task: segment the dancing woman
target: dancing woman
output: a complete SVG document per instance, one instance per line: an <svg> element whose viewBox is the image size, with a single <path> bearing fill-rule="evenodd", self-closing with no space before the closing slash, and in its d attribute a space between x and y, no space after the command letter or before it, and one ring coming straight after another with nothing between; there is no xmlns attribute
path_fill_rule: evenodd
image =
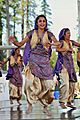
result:
<svg viewBox="0 0 80 120"><path fill-rule="evenodd" d="M43 110L47 115L51 115L50 114L47 108L48 106L53 100L52 90L53 90L55 86L54 82L53 77L53 73L52 69L50 65L50 58L49 51L52 44L56 46L60 45L60 42L58 42L53 34L49 30L48 32L47 25L47 20L45 16L44 15L40 15L36 18L35 23L35 28L27 33L25 38L20 42L16 42L14 37L11 36L9 39L13 44L20 47L21 46L28 42L29 42L30 47L29 51L27 51L29 54L29 62L26 68L26 73L27 77L26 82L26 93L28 104L27 114L28 112L29 114L32 110L32 104L39 100L43 105L44 106L44 110ZM57 81L55 82L56 84L57 82ZM52 42L53 40L53 44Z"/></svg>
<svg viewBox="0 0 80 120"><path fill-rule="evenodd" d="M22 86L23 84L22 73L21 73L23 68L23 64L22 57L20 53L20 49L18 48L14 49L13 49L11 53L11 56L9 58L9 64L8 73L7 71L6 79L9 79L9 91L10 103L13 104L13 100L15 100L15 98L20 106L21 103L20 102L22 95Z"/></svg>
<svg viewBox="0 0 80 120"><path fill-rule="evenodd" d="M71 104L71 103L74 97L75 85L75 84L77 81L76 73L74 68L74 64L72 56L73 52L74 54L73 46L80 47L80 43L76 42L72 40L70 40L70 30L67 28L65 28L61 30L59 36L59 40L62 45L58 47L57 46L58 56L57 61L53 72L55 75L55 72L58 76L61 82L60 89L60 95L59 100L60 104L63 109L66 108L67 108L65 104L67 101L67 106L73 108L74 108L76 107Z"/></svg>

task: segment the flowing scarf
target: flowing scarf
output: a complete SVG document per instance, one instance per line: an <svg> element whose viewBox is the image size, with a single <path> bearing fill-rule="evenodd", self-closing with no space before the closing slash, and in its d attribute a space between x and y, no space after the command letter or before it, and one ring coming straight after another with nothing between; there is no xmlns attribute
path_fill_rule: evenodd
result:
<svg viewBox="0 0 80 120"><path fill-rule="evenodd" d="M59 52L58 51L58 56L56 64L53 70L53 77L56 73L57 75L61 72L63 61L63 57L61 53ZM65 30L67 28L64 28L60 31L59 36L59 41L64 40L64 36Z"/></svg>

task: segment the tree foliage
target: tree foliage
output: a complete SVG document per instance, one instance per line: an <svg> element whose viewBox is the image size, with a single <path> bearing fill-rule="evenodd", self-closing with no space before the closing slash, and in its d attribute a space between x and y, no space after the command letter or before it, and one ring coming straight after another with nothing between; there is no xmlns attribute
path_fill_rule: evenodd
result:
<svg viewBox="0 0 80 120"><path fill-rule="evenodd" d="M9 1L9 13L8 13L6 13L6 2L7 0L1 0L0 1L0 45L2 45L2 37L3 33L5 34L5 38L4 39L6 45L7 41L6 43L7 39L8 41L6 33L8 28L9 31L7 31L11 33L9 34L12 35L16 36L17 34L18 33L19 33L17 37L23 34L24 34L24 30L26 32L30 30L34 27L34 22L36 15L37 17L38 12L37 7L38 9L38 5L36 4L36 0L9 0L7 1ZM48 21L48 26L50 27L52 25L52 21L51 18L52 12L48 3L48 0L40 0L41 5L40 3L39 5L41 9L41 12L39 9L39 13L41 13L45 15ZM56 62L57 56L56 52L54 51L53 50L50 62L53 68L54 68ZM4 60L3 59L6 53L5 51L1 51L0 49L0 60ZM73 55L75 67L76 69L76 71L78 71L78 67L76 63L76 51L74 55ZM10 28L5 27L7 26L7 22L6 20L7 14L8 14L8 15L10 18L8 22L9 22L9 25L8 26L10 26Z"/></svg>
<svg viewBox="0 0 80 120"><path fill-rule="evenodd" d="M57 54L56 54L55 50L52 50L52 54L50 59L50 63L52 67L53 69L56 63L57 58Z"/></svg>
<svg viewBox="0 0 80 120"><path fill-rule="evenodd" d="M27 13L27 20L26 20L28 31L33 28L34 24L34 22L36 15L36 11L35 11L37 6L36 3L36 1L35 0L31 1L33 0L28 0Z"/></svg>
<svg viewBox="0 0 80 120"><path fill-rule="evenodd" d="M48 21L48 26L50 27L52 25L51 16L52 15L50 7L47 0L42 0L41 4L42 12L46 17Z"/></svg>

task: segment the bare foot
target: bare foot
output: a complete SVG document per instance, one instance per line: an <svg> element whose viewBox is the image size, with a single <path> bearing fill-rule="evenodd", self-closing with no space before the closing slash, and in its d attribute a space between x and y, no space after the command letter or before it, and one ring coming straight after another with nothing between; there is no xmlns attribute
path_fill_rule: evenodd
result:
<svg viewBox="0 0 80 120"><path fill-rule="evenodd" d="M52 114L48 111L47 107L44 107L43 112L47 114L45 115L51 116Z"/></svg>
<svg viewBox="0 0 80 120"><path fill-rule="evenodd" d="M13 104L13 100L11 96L10 97L10 104Z"/></svg>
<svg viewBox="0 0 80 120"><path fill-rule="evenodd" d="M32 111L32 104L28 104L27 114L31 113Z"/></svg>
<svg viewBox="0 0 80 120"><path fill-rule="evenodd" d="M11 98L10 100L10 104L13 104L13 102Z"/></svg>

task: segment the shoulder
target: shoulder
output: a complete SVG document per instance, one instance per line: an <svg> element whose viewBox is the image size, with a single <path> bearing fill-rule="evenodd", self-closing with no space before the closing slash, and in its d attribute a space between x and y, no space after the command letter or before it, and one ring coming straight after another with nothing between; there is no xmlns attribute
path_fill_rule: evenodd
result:
<svg viewBox="0 0 80 120"><path fill-rule="evenodd" d="M52 36L55 36L51 31L47 31L47 33L50 39Z"/></svg>
<svg viewBox="0 0 80 120"><path fill-rule="evenodd" d="M26 33L28 34L34 32L35 29L33 29L28 32Z"/></svg>
<svg viewBox="0 0 80 120"><path fill-rule="evenodd" d="M13 54L12 56L11 54L10 59L14 59Z"/></svg>
<svg viewBox="0 0 80 120"><path fill-rule="evenodd" d="M11 54L10 61L10 62L14 62L15 60L15 59Z"/></svg>
<svg viewBox="0 0 80 120"><path fill-rule="evenodd" d="M26 37L27 35L30 39L34 31L34 29L33 29L26 33Z"/></svg>
<svg viewBox="0 0 80 120"><path fill-rule="evenodd" d="M49 34L53 34L51 31L47 30L48 35Z"/></svg>
<svg viewBox="0 0 80 120"><path fill-rule="evenodd" d="M61 48L65 45L65 41L63 40L59 40Z"/></svg>
<svg viewBox="0 0 80 120"><path fill-rule="evenodd" d="M60 43L65 44L65 41L63 40L59 40Z"/></svg>
<svg viewBox="0 0 80 120"><path fill-rule="evenodd" d="M70 43L74 46L76 42L74 40L70 40Z"/></svg>

